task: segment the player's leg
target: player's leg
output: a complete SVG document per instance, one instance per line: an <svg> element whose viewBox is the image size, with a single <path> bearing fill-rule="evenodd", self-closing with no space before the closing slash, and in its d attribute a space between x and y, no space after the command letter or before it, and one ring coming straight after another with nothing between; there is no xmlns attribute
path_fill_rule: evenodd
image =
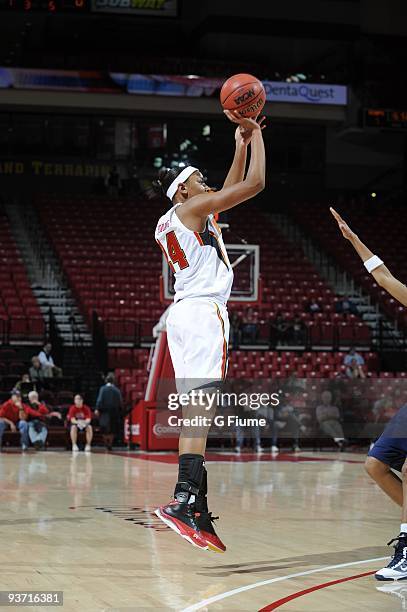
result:
<svg viewBox="0 0 407 612"><path fill-rule="evenodd" d="M392 471L390 466L372 456L368 456L365 463L365 469L369 475L378 485L394 502L400 506L403 506L403 488L401 479Z"/></svg>
<svg viewBox="0 0 407 612"><path fill-rule="evenodd" d="M388 565L380 570L375 575L376 579L382 581L407 580L407 460L405 460L402 467L402 479L401 483L402 491L402 515L399 535L388 543L389 545L393 544L395 551Z"/></svg>
<svg viewBox="0 0 407 612"><path fill-rule="evenodd" d="M227 317L220 315L221 309L208 300L186 300L174 306L167 321L167 337L177 382L177 390L205 388L205 399L200 395L198 400L183 408L183 419L202 418L199 426L189 426L184 423L179 443L179 463L178 478L174 492L174 501L157 509L156 513L161 519L189 542L201 548L222 551L225 546L214 547L210 540L217 538L212 526L212 518L207 509L206 496L207 488L204 463L204 456L209 428L216 409L216 401L208 399L213 396L214 390L207 387L213 382L221 380L225 374L227 354L226 327L229 334ZM199 498L198 506L203 510L196 515L196 505ZM204 526L210 531L205 531Z"/></svg>
<svg viewBox="0 0 407 612"><path fill-rule="evenodd" d="M208 380L225 380L227 369L228 341L230 329L227 309L218 305L210 304L209 309L211 316L208 316L208 328L210 336L212 340L211 344L206 343L207 348L205 356L206 368L205 375ZM226 547L216 533L214 527L213 522L219 517L213 517L211 512L209 512L207 499L208 489L208 475L204 465L201 484L196 501L196 520L199 528L207 543L210 550L217 552L225 552ZM217 405L214 397L212 397L213 412L208 413L213 420ZM208 395L208 404L210 401L211 396ZM214 386L212 393L217 392Z"/></svg>
<svg viewBox="0 0 407 612"><path fill-rule="evenodd" d="M217 388L205 389L205 398L201 406L189 406L183 410L183 419L190 419L196 416L205 416L205 423L198 427L183 426L179 446L179 469L178 480L175 490L174 497L181 496L184 488L189 489L190 485L197 486L196 495L189 497L189 502L193 501L195 513L195 522L209 549L215 552L224 552L227 548L216 534L213 524L217 517L213 517L209 511L207 498L208 490L208 483L207 472L204 461L204 457L210 425L216 413L216 400ZM193 482L193 465L199 465L199 472Z"/></svg>
<svg viewBox="0 0 407 612"><path fill-rule="evenodd" d="M195 519L195 507L194 502L199 490L203 473L204 453L206 441L197 437L193 443L188 441L183 427L179 442L179 454L178 477L174 492L173 499L170 503L156 509L155 514L172 529L190 543L205 550L209 547L201 535ZM178 393L191 390L185 387L186 372L185 367L186 356L189 346L196 342L193 329L189 341L185 336L184 324L189 327L191 314L185 306L185 301L176 304L172 307L167 322L167 339L173 365ZM183 407L183 419L188 413L188 407Z"/></svg>
<svg viewBox="0 0 407 612"><path fill-rule="evenodd" d="M390 541L389 545L394 543L395 552L387 566L378 571L375 575L376 579L382 581L407 579L407 464L406 460L407 454L407 439L401 438L388 438L383 434L370 451L366 463L366 468L368 472L375 481L390 498L402 507L402 519L399 536ZM402 473L402 481L391 471L391 467Z"/></svg>

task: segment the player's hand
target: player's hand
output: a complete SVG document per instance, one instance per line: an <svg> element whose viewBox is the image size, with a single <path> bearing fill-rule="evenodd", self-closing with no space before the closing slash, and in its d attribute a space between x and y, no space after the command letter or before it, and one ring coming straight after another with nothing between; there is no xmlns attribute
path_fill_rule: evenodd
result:
<svg viewBox="0 0 407 612"><path fill-rule="evenodd" d="M12 421L10 424L10 428L11 432L15 433L17 430L16 426Z"/></svg>
<svg viewBox="0 0 407 612"><path fill-rule="evenodd" d="M350 240L356 236L354 233L347 224L337 212L331 207L330 206L330 210L332 214L336 220L341 231L343 235L346 239Z"/></svg>
<svg viewBox="0 0 407 612"><path fill-rule="evenodd" d="M250 129L246 128L240 125L236 128L235 137L236 143L242 145L247 146L251 141L254 129L250 128ZM263 123L265 119L265 116L262 116L258 122L256 122L258 127L259 125L262 130L266 127Z"/></svg>
<svg viewBox="0 0 407 612"><path fill-rule="evenodd" d="M258 114L255 118L242 117L238 111L223 110L228 119L232 122L238 124L240 129L244 131L250 131L251 133L255 130L260 130L264 129L265 125L262 125L265 118L264 116L257 122Z"/></svg>

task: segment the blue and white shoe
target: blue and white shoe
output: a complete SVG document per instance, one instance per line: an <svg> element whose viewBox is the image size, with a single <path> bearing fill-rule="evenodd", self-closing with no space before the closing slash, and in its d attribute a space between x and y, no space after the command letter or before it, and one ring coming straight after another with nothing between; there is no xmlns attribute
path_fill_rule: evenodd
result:
<svg viewBox="0 0 407 612"><path fill-rule="evenodd" d="M380 581L394 581L407 579L407 534L404 533L393 539L387 544L390 545L394 542L398 542L394 545L395 551L388 565L375 573L375 578Z"/></svg>

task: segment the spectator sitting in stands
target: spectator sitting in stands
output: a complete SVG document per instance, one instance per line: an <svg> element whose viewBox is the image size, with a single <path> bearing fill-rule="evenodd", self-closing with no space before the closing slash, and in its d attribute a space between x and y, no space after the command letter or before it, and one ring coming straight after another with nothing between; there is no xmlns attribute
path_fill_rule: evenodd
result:
<svg viewBox="0 0 407 612"><path fill-rule="evenodd" d="M44 381L45 376L44 371L41 366L41 363L38 356L33 356L31 360L32 365L29 369L29 375L31 380L35 383L40 383Z"/></svg>
<svg viewBox="0 0 407 612"><path fill-rule="evenodd" d="M121 412L123 405L123 401L121 392L115 384L115 378L113 373L110 373L106 376L105 383L99 390L96 405L95 416L99 417L99 423L103 436L105 446L108 450L112 450L113 441L115 436L119 434L121 422Z"/></svg>
<svg viewBox="0 0 407 612"><path fill-rule="evenodd" d="M305 307L305 311L310 313L312 314L322 312L322 309L320 304L314 299L310 299L306 304Z"/></svg>
<svg viewBox="0 0 407 612"><path fill-rule="evenodd" d="M230 344L232 349L237 349L241 342L241 320L239 316L236 312L232 312L230 319Z"/></svg>
<svg viewBox="0 0 407 612"><path fill-rule="evenodd" d="M21 439L21 447L24 452L29 446L28 425L26 418L25 408L21 398L21 394L13 389L11 398L5 402L0 407L0 451L2 447L2 438L7 427L9 427L13 433L19 430Z"/></svg>
<svg viewBox="0 0 407 612"><path fill-rule="evenodd" d="M290 403L274 407L273 412L274 412L272 426L272 442L271 451L275 453L279 452L278 439L281 435L281 432L284 431L284 437L293 437L293 452L300 452L299 439L300 431L305 431L306 427L302 425L300 416L295 408Z"/></svg>
<svg viewBox="0 0 407 612"><path fill-rule="evenodd" d="M51 354L52 350L52 345L49 343L47 343L39 354L38 356L44 376L44 377L48 378L53 377L58 377L62 376L62 370L55 365L53 358Z"/></svg>
<svg viewBox="0 0 407 612"><path fill-rule="evenodd" d="M365 374L361 365L359 365L355 357L346 368L346 376L349 378L354 379L358 378L363 379L365 378Z"/></svg>
<svg viewBox="0 0 407 612"><path fill-rule="evenodd" d="M235 450L237 453L241 453L246 439L254 439L254 444L255 452L259 454L263 452L263 449L261 445L261 434L259 425L254 424L254 425L241 426L239 422L236 425L236 445ZM248 419L253 418L253 410L248 406L238 406L235 407L235 414L237 414L240 419Z"/></svg>
<svg viewBox="0 0 407 612"><path fill-rule="evenodd" d="M29 392L34 389L34 385L31 380L29 374L23 374L21 380L17 382L14 388L21 393L22 398L23 402L27 401L28 395Z"/></svg>
<svg viewBox="0 0 407 612"><path fill-rule="evenodd" d="M332 405L332 395L330 391L326 390L321 395L322 404L316 407L316 419L323 433L332 438L338 446L341 451L344 449L345 443L345 439L340 417L340 413L338 407Z"/></svg>
<svg viewBox="0 0 407 612"><path fill-rule="evenodd" d="M382 397L374 402L373 407L366 414L366 422L360 435L361 438L369 438L371 442L370 448L374 443L382 434L386 425L398 411L398 409L391 397L387 396L388 397Z"/></svg>
<svg viewBox="0 0 407 612"><path fill-rule="evenodd" d="M79 450L77 443L78 430L86 432L86 441L85 452L91 452L91 443L93 435L93 430L91 424L92 415L91 410L84 402L83 397L78 393L74 398L74 404L70 406L67 417L70 428L70 435L72 443L72 452L78 452Z"/></svg>
<svg viewBox="0 0 407 612"><path fill-rule="evenodd" d="M304 344L305 340L305 326L300 316L296 315L292 323L291 328L291 336L293 344L300 345Z"/></svg>
<svg viewBox="0 0 407 612"><path fill-rule="evenodd" d="M351 365L353 359L356 359L358 365L362 366L366 363L362 355L356 352L356 350L352 347L349 351L349 352L344 358L344 362L343 362L345 366Z"/></svg>
<svg viewBox="0 0 407 612"><path fill-rule="evenodd" d="M356 304L345 294L342 299L337 301L335 305L335 311L340 314L351 314L358 315L358 310Z"/></svg>
<svg viewBox="0 0 407 612"><path fill-rule="evenodd" d="M245 314L243 319L242 326L243 342L249 344L253 344L256 342L258 330L256 321L254 313L252 308L248 307Z"/></svg>
<svg viewBox="0 0 407 612"><path fill-rule="evenodd" d="M285 319L281 312L278 312L276 318L271 324L270 328L270 332L271 338L270 338L272 346L276 346L277 344L282 343L286 340L287 332L289 328L289 325Z"/></svg>
<svg viewBox="0 0 407 612"><path fill-rule="evenodd" d="M40 403L38 393L35 391L31 391L28 395L28 403L25 408L28 418L28 434L31 442L36 450L40 450L44 448L48 432L44 419L48 418L56 417L62 421L62 417L61 413L56 411L50 412L44 403Z"/></svg>

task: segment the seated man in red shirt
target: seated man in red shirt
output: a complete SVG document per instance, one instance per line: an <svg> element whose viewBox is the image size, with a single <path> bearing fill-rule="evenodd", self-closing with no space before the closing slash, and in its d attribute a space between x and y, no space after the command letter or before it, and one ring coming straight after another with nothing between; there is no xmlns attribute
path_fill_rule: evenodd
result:
<svg viewBox="0 0 407 612"><path fill-rule="evenodd" d="M24 452L27 449L29 444L28 428L26 407L22 401L20 392L14 389L10 398L0 406L0 450L1 450L3 434L8 426L12 432L16 432L18 427L21 438L21 447Z"/></svg>
<svg viewBox="0 0 407 612"><path fill-rule="evenodd" d="M28 434L32 444L36 450L40 450L44 448L48 432L47 426L44 421L52 417L57 417L58 419L62 419L61 413L56 411L50 412L44 403L40 403L38 393L35 391L31 391L28 395L29 404L24 407L29 419L28 424Z"/></svg>
<svg viewBox="0 0 407 612"><path fill-rule="evenodd" d="M86 441L85 452L91 452L91 443L93 435L93 430L91 424L92 413L90 407L84 404L83 397L78 393L74 398L74 404L70 406L67 417L68 422L70 426L70 433L72 444L72 452L78 452L79 450L77 443L77 437L78 431L86 431Z"/></svg>

